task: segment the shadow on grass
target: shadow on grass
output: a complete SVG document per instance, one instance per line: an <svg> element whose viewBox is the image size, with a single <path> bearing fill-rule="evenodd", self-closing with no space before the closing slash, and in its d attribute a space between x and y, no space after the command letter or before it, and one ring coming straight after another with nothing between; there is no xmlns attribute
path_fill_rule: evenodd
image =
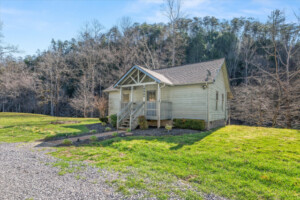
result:
<svg viewBox="0 0 300 200"><path fill-rule="evenodd" d="M53 135L49 136L44 139L45 141L50 140L56 140L60 139L65 138L76 136L84 135L88 133L88 130L86 130L88 125L89 124L76 124L78 125L73 125L61 126L64 128L71 129L75 129L74 131L65 133L60 133ZM78 131L75 131L76 130Z"/></svg>
<svg viewBox="0 0 300 200"><path fill-rule="evenodd" d="M100 144L104 147L113 145L113 143L122 141L143 140L152 141L156 141L168 143L176 144L176 146L170 147L170 150L176 150L180 149L185 146L189 145L193 145L195 143L200 141L211 134L218 129L213 129L215 130L206 131L197 133L193 133L185 134L183 131L182 135L178 135L174 136L174 135L154 136L134 136L122 138L116 138L100 142Z"/></svg>
<svg viewBox="0 0 300 200"><path fill-rule="evenodd" d="M136 135L121 137L107 137L99 138L100 141L96 142L84 141L80 143L75 143L71 146L80 147L86 146L89 147L95 147L99 146L106 147L113 146L114 143L125 141L143 140L150 141L156 141L174 144L176 144L176 146L174 146L170 147L170 150L176 150L180 149L185 146L189 145L193 145L193 144L202 140L206 137L210 135L219 129L220 128L216 128L209 131L205 131L197 133L183 133L179 135L172 135L154 136ZM41 144L42 147L45 144ZM79 136L81 135L76 135ZM61 146L56 146L59 147Z"/></svg>

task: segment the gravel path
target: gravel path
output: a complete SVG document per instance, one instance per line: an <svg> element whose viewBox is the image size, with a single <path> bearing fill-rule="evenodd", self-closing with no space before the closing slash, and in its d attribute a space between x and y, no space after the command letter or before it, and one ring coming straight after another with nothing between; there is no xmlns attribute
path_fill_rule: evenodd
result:
<svg viewBox="0 0 300 200"><path fill-rule="evenodd" d="M68 162L71 167L80 167L79 171L59 175L61 168L52 166L60 160L49 155L47 153L54 150L49 143L0 143L0 200L15 199L62 199L66 200L70 199L75 200L79 199L81 200L86 199L91 200L108 199L157 199L152 197L150 198L145 191L140 191L129 197L115 191L113 187L107 184L107 182L121 177L115 173L85 165L81 163ZM225 200L227 199L211 194L204 194L200 192L199 194L207 200ZM176 181L171 184L176 188L187 188L194 189L189 185L180 181ZM174 193L169 199L180 199Z"/></svg>
<svg viewBox="0 0 300 200"><path fill-rule="evenodd" d="M58 160L50 155L44 154L51 149L49 148L34 148L37 143L16 144L0 143L0 199L84 199L122 199L126 198L122 194L115 192L113 188L105 183L106 179L111 179L117 175L107 171L87 166L85 169L75 173L69 173L62 175L58 174L60 170L58 167L53 167L53 164ZM138 194L131 199L143 198Z"/></svg>

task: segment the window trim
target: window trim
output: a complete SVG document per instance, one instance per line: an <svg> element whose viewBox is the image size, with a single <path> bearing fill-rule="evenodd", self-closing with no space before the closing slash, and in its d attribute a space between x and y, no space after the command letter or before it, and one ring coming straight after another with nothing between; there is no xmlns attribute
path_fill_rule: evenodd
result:
<svg viewBox="0 0 300 200"><path fill-rule="evenodd" d="M157 101L157 97L156 90L147 90L147 98L146 96L147 103L148 101L151 102L156 102ZM149 101L149 93L152 92L155 94L155 101Z"/></svg>
<svg viewBox="0 0 300 200"><path fill-rule="evenodd" d="M219 93L220 92L216 91L216 105L215 109L218 110L218 105Z"/></svg>
<svg viewBox="0 0 300 200"><path fill-rule="evenodd" d="M222 92L222 111L224 111L224 94Z"/></svg>

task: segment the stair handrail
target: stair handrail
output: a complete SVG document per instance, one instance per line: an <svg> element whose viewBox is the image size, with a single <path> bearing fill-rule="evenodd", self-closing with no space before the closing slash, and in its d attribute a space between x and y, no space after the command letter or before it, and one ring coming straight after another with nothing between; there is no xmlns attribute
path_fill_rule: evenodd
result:
<svg viewBox="0 0 300 200"><path fill-rule="evenodd" d="M132 129L133 125L136 121L136 118L140 116L140 112L144 110L144 106L145 102L142 102L138 104L135 109L130 115L130 129Z"/></svg>
<svg viewBox="0 0 300 200"><path fill-rule="evenodd" d="M119 127L120 122L126 117L129 115L130 115L131 107L133 102L129 102L117 115L117 127Z"/></svg>

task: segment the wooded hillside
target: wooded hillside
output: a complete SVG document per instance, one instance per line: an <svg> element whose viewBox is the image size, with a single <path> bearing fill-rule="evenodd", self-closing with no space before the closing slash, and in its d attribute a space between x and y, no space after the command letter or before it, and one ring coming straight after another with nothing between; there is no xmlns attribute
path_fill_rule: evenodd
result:
<svg viewBox="0 0 300 200"><path fill-rule="evenodd" d="M265 23L249 18L234 18L230 20L222 20L214 17L194 18L190 19L182 15L178 6L175 1L167 1L164 12L169 17L169 23L149 24L133 23L130 18L124 17L119 24L105 31L100 22L96 20L92 21L82 28L78 37L66 41L52 40L49 49L23 59L14 57L10 54L18 49L0 44L0 111L24 112L48 114L55 116L75 116L94 117L99 115L96 108L96 99L103 94L102 91L116 80L127 70L134 65L139 65L152 69L162 68L185 64L198 62L225 57L235 98L231 102L231 118L255 125L290 127L299 127L300 121L300 46L299 35L300 19L295 16L295 22L287 22L283 12L276 10L270 13L269 20Z"/></svg>

